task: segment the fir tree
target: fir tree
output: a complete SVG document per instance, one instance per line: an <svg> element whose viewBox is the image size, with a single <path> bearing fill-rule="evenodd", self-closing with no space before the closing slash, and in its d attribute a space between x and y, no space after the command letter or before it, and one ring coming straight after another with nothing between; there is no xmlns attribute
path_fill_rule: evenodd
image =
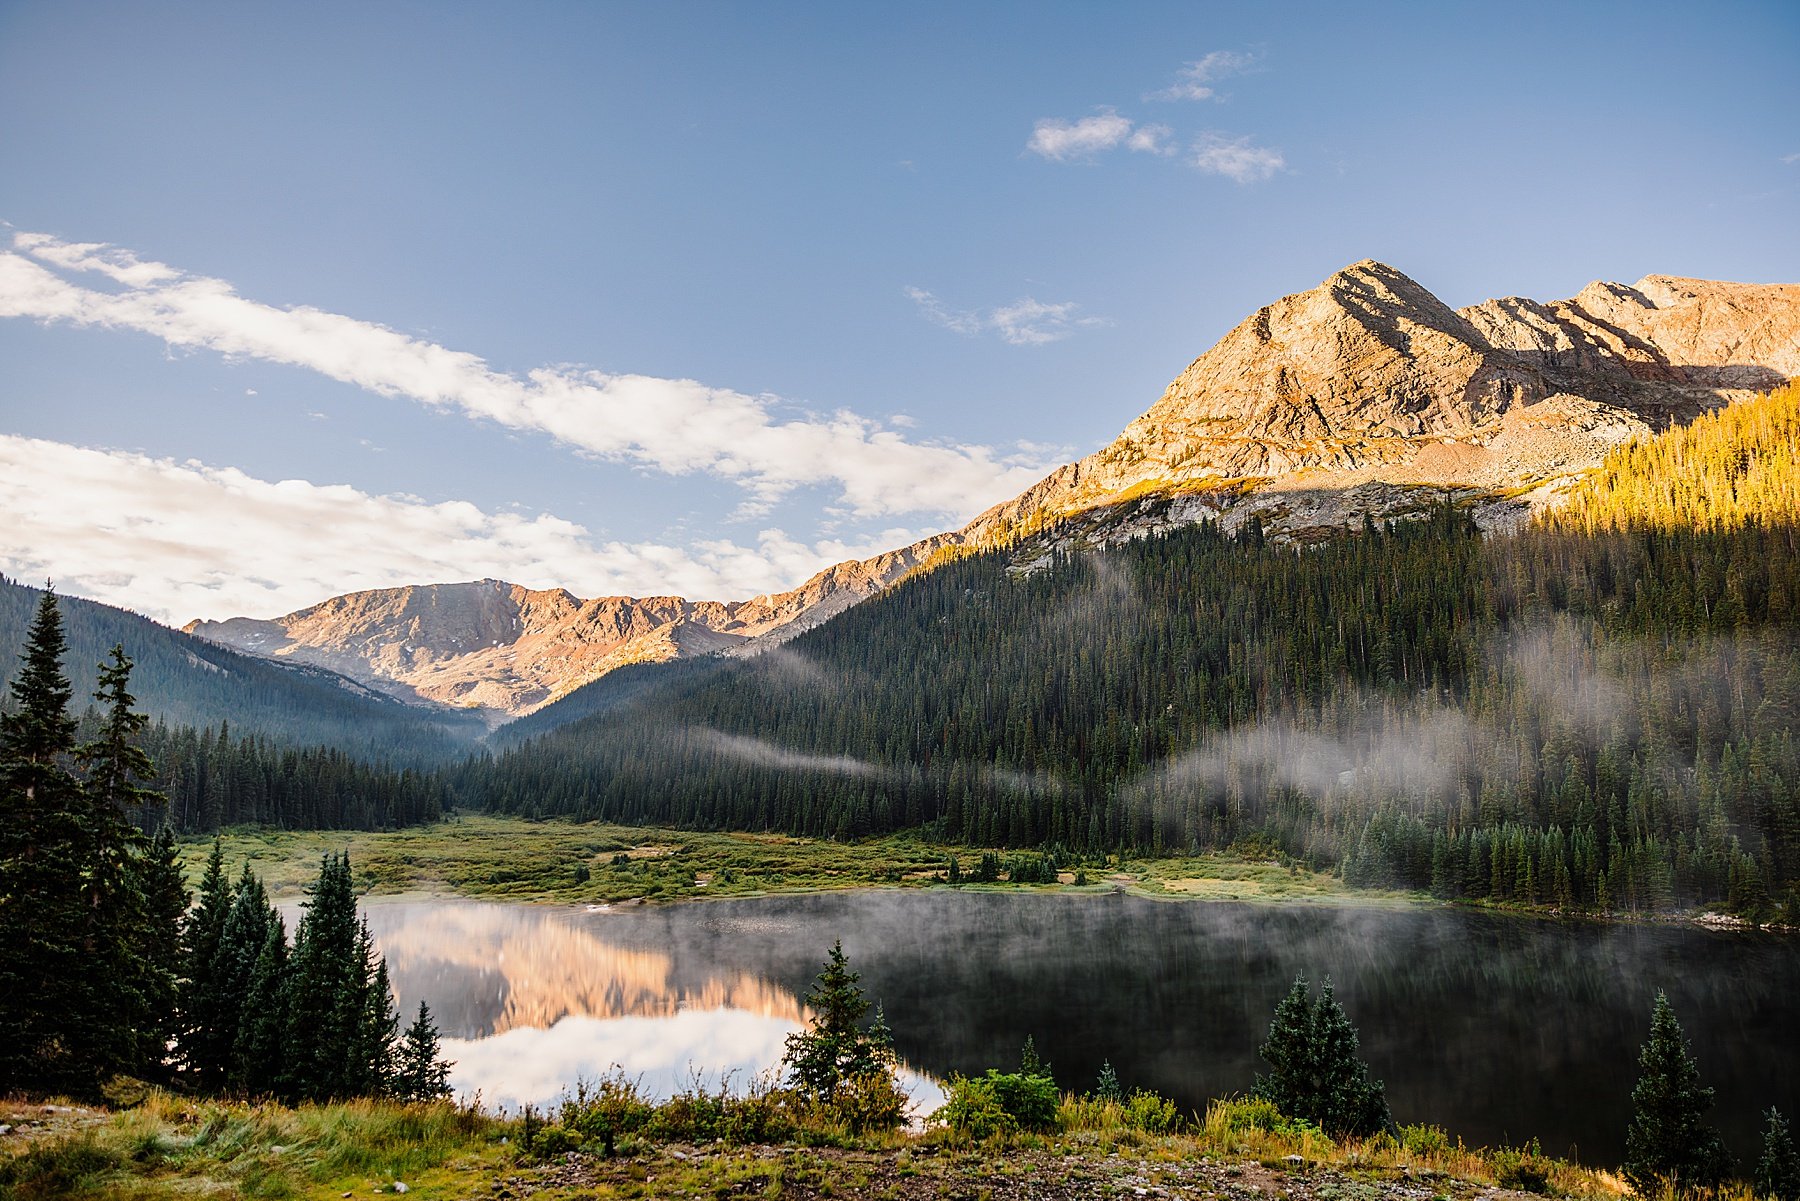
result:
<svg viewBox="0 0 1800 1201"><path fill-rule="evenodd" d="M66 642L54 593L43 593L21 655L23 666L11 684L11 708L0 716L0 1031L0 1092L17 1090L89 1092L97 1082L90 1038L103 1008L98 993L108 983L92 975L86 944L91 934L84 897L91 860L83 791L70 768L76 725L66 710L73 691L61 667Z"/></svg>
<svg viewBox="0 0 1800 1201"><path fill-rule="evenodd" d="M417 1017L404 1033L399 1047L393 1092L401 1099L411 1101L430 1101L449 1096L451 1090L448 1082L449 1070L455 1065L439 1057L439 1031L433 1022L427 1005L421 1001Z"/></svg>
<svg viewBox="0 0 1800 1201"><path fill-rule="evenodd" d="M1268 1036L1259 1053L1272 1069L1268 1075L1257 1077L1254 1093L1272 1103L1285 1115L1311 1121L1334 1137L1372 1135L1391 1124L1382 1082L1370 1079L1368 1067L1359 1056L1359 1038L1326 980L1316 1002L1304 977L1298 977L1275 1010Z"/></svg>
<svg viewBox="0 0 1800 1201"><path fill-rule="evenodd" d="M1122 1089L1117 1075L1109 1060L1105 1060L1096 1083L1095 1096L1099 1101L1117 1103L1123 1100Z"/></svg>
<svg viewBox="0 0 1800 1201"><path fill-rule="evenodd" d="M361 1044L367 989L358 923L347 856L325 856L297 929L288 981L289 1045L289 1083L297 1098L322 1100L357 1095L365 1074L354 1061Z"/></svg>
<svg viewBox="0 0 1800 1201"><path fill-rule="evenodd" d="M816 1097L829 1098L861 1078L888 1072L895 1058L884 1020L865 1033L860 1024L871 1006L859 985L860 974L849 969L839 940L830 951L827 962L810 990L806 1003L815 1015L810 1029L788 1035L783 1060L793 1085Z"/></svg>
<svg viewBox="0 0 1800 1201"><path fill-rule="evenodd" d="M1050 1080L1054 1079L1050 1064L1041 1059L1035 1046L1034 1038L1028 1035L1021 1049L1019 1075Z"/></svg>
<svg viewBox="0 0 1800 1201"><path fill-rule="evenodd" d="M242 1090L253 1095L281 1095L286 1091L287 1077L285 1049L289 1026L287 973L289 956L284 922L278 912L269 926L249 978L232 1057L232 1075Z"/></svg>
<svg viewBox="0 0 1800 1201"><path fill-rule="evenodd" d="M1632 1094L1634 1113L1627 1131L1624 1174L1642 1196L1665 1185L1679 1192L1715 1187L1730 1169L1730 1158L1717 1131L1702 1122L1713 1101L1713 1089L1700 1086L1697 1067L1689 1052L1684 1034L1665 993L1657 992L1649 1036L1639 1055L1640 1076Z"/></svg>
<svg viewBox="0 0 1800 1201"><path fill-rule="evenodd" d="M1800 1156L1797 1152L1788 1121L1777 1109L1772 1107L1766 1113L1767 1123L1762 1151L1754 1182L1757 1195L1767 1201L1800 1201Z"/></svg>
<svg viewBox="0 0 1800 1201"><path fill-rule="evenodd" d="M224 1033L232 1007L215 979L221 944L234 896L225 868L222 842L215 840L204 870L195 907L186 915L181 936L182 978L178 987L181 1056L187 1068L203 1088L216 1088L222 1083L229 1049Z"/></svg>

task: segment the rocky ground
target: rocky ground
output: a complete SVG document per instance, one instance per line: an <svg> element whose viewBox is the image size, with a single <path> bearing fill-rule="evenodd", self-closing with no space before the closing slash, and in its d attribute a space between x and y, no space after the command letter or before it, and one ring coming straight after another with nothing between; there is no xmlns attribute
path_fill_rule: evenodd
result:
<svg viewBox="0 0 1800 1201"><path fill-rule="evenodd" d="M1101 1153L1091 1148L1005 1149L938 1147L928 1144L897 1149L747 1148L726 1151L670 1146L643 1155L606 1159L573 1154L559 1162L513 1172L464 1194L474 1201L522 1201L526 1198L739 1197L924 1199L1051 1201L1082 1198L1204 1198L1225 1201L1491 1201L1529 1196L1424 1170L1374 1168L1348 1171L1292 1158L1269 1162L1174 1158L1165 1150L1144 1159L1135 1151Z"/></svg>

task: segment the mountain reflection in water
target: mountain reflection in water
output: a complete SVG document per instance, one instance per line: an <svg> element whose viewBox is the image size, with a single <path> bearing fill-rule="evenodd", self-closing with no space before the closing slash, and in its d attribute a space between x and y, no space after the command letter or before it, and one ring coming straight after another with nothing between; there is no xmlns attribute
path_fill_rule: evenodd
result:
<svg viewBox="0 0 1800 1201"><path fill-rule="evenodd" d="M449 901L377 901L363 907L379 953L385 956L404 1021L426 1000L443 1035L442 1054L455 1062L450 1083L460 1097L479 1094L485 1105L507 1109L552 1104L579 1080L593 1081L617 1068L659 1098L696 1083L715 1088L723 1078L739 1084L778 1066L789 1034L804 1027L810 1015L793 991L754 974L712 961L678 960L664 949L622 946L603 937L607 911ZM904 1070L902 1080L919 1105L929 1110L941 1095L932 1083Z"/></svg>
<svg viewBox="0 0 1800 1201"><path fill-rule="evenodd" d="M1253 1084L1272 1009L1296 974L1331 978L1400 1122L1436 1122L1474 1146L1542 1139L1546 1150L1614 1164L1622 1154L1630 1091L1656 990L1667 990L1692 1044L1704 1082L1719 1090L1715 1118L1740 1158L1755 1161L1765 1108L1800 1111L1800 939L1698 928L1571 923L1443 908L1378 908L1155 901L1119 896L933 890L867 891L634 907L608 911L456 901L370 903L364 906L407 1016L426 999L447 1036L456 1087L494 1104L542 1103L616 1063L661 1095L686 1084L694 1070L743 1076L778 1063L784 1037L806 1020L800 1003L834 939L840 940L871 1001L883 1004L902 1058L935 1077L1014 1066L1028 1034L1066 1089L1090 1088L1105 1059L1127 1087L1156 1088L1189 1111Z"/></svg>

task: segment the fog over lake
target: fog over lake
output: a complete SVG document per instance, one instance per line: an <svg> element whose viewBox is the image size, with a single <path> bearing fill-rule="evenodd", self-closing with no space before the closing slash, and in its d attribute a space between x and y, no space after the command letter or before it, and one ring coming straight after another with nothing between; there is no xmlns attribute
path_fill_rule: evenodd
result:
<svg viewBox="0 0 1800 1201"><path fill-rule="evenodd" d="M1128 896L870 891L659 906L575 908L454 901L373 901L364 907L408 1019L425 999L443 1031L457 1090L498 1106L553 1102L564 1090L617 1064L656 1094L731 1071L739 1081L778 1062L786 1035L804 1022L802 999L833 940L840 938L871 999L882 1004L921 1105L936 1104L935 1078L1013 1065L1028 1034L1065 1088L1089 1088L1107 1058L1126 1087L1152 1087L1190 1108L1252 1085L1271 1011L1296 974L1331 978L1400 1122L1434 1121L1474 1145L1542 1138L1545 1150L1603 1164L1620 1159L1632 1085L1655 990L1667 990L1690 1038L1704 1081L1719 1090L1715 1116L1739 1158L1755 1155L1764 1108L1800 1109L1800 942L1766 934L1569 922L1448 910L1157 902Z"/></svg>

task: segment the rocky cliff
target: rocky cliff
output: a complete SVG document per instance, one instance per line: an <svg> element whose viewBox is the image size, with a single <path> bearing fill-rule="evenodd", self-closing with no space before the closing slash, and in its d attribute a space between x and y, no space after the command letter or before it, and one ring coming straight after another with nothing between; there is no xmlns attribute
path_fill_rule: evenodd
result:
<svg viewBox="0 0 1800 1201"><path fill-rule="evenodd" d="M948 550L1027 538L1060 520L1056 541L1102 544L1214 515L1231 525L1256 512L1275 536L1307 538L1328 527L1422 508L1451 490L1489 526L1504 527L1549 503L1616 444L1800 376L1800 285L1752 285L1650 276L1631 286L1596 282L1563 302L1505 298L1455 311L1391 266L1367 260L1254 313L1193 363L1114 442L955 530L872 559L833 566L792 591L735 602L691 602L678 597L578 599L561 590L534 591L495 580L353 593L278 619L191 623L187 630L242 650L320 664L404 698L481 709L496 721L530 711L623 664L713 652L745 653L809 629Z"/></svg>

